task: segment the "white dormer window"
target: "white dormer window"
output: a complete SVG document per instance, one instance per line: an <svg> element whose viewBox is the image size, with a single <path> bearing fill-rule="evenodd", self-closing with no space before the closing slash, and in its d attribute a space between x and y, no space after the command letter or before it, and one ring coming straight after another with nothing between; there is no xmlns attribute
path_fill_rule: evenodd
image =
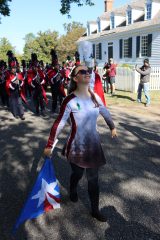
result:
<svg viewBox="0 0 160 240"><path fill-rule="evenodd" d="M115 20L114 15L111 15L111 28L114 29L115 27Z"/></svg>
<svg viewBox="0 0 160 240"><path fill-rule="evenodd" d="M146 10L146 19L149 20L151 19L152 15L152 3L150 2L151 3L147 3Z"/></svg>
<svg viewBox="0 0 160 240"><path fill-rule="evenodd" d="M132 22L132 11L130 9L127 13L128 20L128 24L131 24Z"/></svg>

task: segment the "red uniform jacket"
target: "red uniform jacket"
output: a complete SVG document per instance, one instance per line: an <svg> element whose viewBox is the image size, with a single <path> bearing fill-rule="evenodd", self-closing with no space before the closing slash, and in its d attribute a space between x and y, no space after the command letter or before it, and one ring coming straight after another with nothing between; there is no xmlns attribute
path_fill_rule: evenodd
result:
<svg viewBox="0 0 160 240"><path fill-rule="evenodd" d="M50 69L52 70L49 70L47 74L49 81L50 85L54 84L53 78L58 74L56 70L55 72L55 69ZM64 90L64 86L62 82L61 82L59 86L59 89L61 93L65 98L66 94ZM62 81L65 77L65 74L63 70L58 73L61 74Z"/></svg>
<svg viewBox="0 0 160 240"><path fill-rule="evenodd" d="M32 80L36 77L37 73L31 69L30 68L27 72L27 76L28 84L31 84ZM45 82L45 76L42 70L40 69L39 68L38 73L41 79L44 79Z"/></svg>
<svg viewBox="0 0 160 240"><path fill-rule="evenodd" d="M21 87L20 94L20 95L22 99L25 103L27 103L25 95L24 84L24 78L22 73L20 72L21 73L16 73L16 75L15 75L12 73L8 71L7 73L6 71L6 90L8 95L10 95L10 89L11 89L15 90L14 89L12 85L12 83L17 77L17 81L18 79L20 83L19 82L20 89Z"/></svg>
<svg viewBox="0 0 160 240"><path fill-rule="evenodd" d="M38 72L33 71L35 70L29 69L27 72L27 78L28 84L32 86L32 81L33 81L37 74L38 73L42 81L41 84L42 91L43 97L45 101L46 104L48 104L48 101L45 90L43 86L46 82L44 73L43 72L41 69L38 69Z"/></svg>

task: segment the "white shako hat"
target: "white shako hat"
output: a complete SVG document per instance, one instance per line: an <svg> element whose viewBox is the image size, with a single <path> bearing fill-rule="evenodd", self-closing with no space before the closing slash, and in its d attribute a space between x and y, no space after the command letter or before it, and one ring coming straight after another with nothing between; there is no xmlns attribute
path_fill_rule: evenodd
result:
<svg viewBox="0 0 160 240"><path fill-rule="evenodd" d="M83 58L83 60L86 66L90 68L94 67L93 51L93 47L92 43L88 41L85 41L81 43L81 47Z"/></svg>

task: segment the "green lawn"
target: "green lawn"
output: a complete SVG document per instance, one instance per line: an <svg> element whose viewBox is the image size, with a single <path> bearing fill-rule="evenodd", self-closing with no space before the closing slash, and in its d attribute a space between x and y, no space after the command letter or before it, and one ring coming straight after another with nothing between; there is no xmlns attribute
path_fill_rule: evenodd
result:
<svg viewBox="0 0 160 240"><path fill-rule="evenodd" d="M116 93L114 97L110 96L110 94L105 94L105 97L109 106L114 105L119 105L128 106L132 105L133 107L133 103L135 104L139 104L136 101L137 97L137 93L133 93L129 92L116 90ZM153 105L157 105L157 107L160 103L160 91L152 91L150 92L151 98L151 104ZM145 97L143 92L142 102L146 103L145 102Z"/></svg>

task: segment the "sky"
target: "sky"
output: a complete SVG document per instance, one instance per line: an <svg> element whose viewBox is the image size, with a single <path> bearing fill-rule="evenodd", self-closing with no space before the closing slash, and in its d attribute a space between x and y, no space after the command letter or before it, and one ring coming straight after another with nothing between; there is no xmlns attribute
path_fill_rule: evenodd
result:
<svg viewBox="0 0 160 240"><path fill-rule="evenodd" d="M100 16L104 11L104 0L92 0L96 5L92 7L86 6L80 7L73 5L70 13L71 17L70 19L66 16L62 15L59 10L60 10L60 0L12 0L12 4L11 2L10 5L11 12L9 17L1 17L0 32L0 38L5 37L10 41L12 45L16 47L16 52L22 53L24 45L24 38L26 34L31 33L35 34L40 31L45 31L50 29L52 31L57 31L61 34L64 34L63 23L69 23L73 21L80 22L86 26L87 21L92 20L96 20L98 16ZM127 0L114 0L114 7L119 7L129 1Z"/></svg>

